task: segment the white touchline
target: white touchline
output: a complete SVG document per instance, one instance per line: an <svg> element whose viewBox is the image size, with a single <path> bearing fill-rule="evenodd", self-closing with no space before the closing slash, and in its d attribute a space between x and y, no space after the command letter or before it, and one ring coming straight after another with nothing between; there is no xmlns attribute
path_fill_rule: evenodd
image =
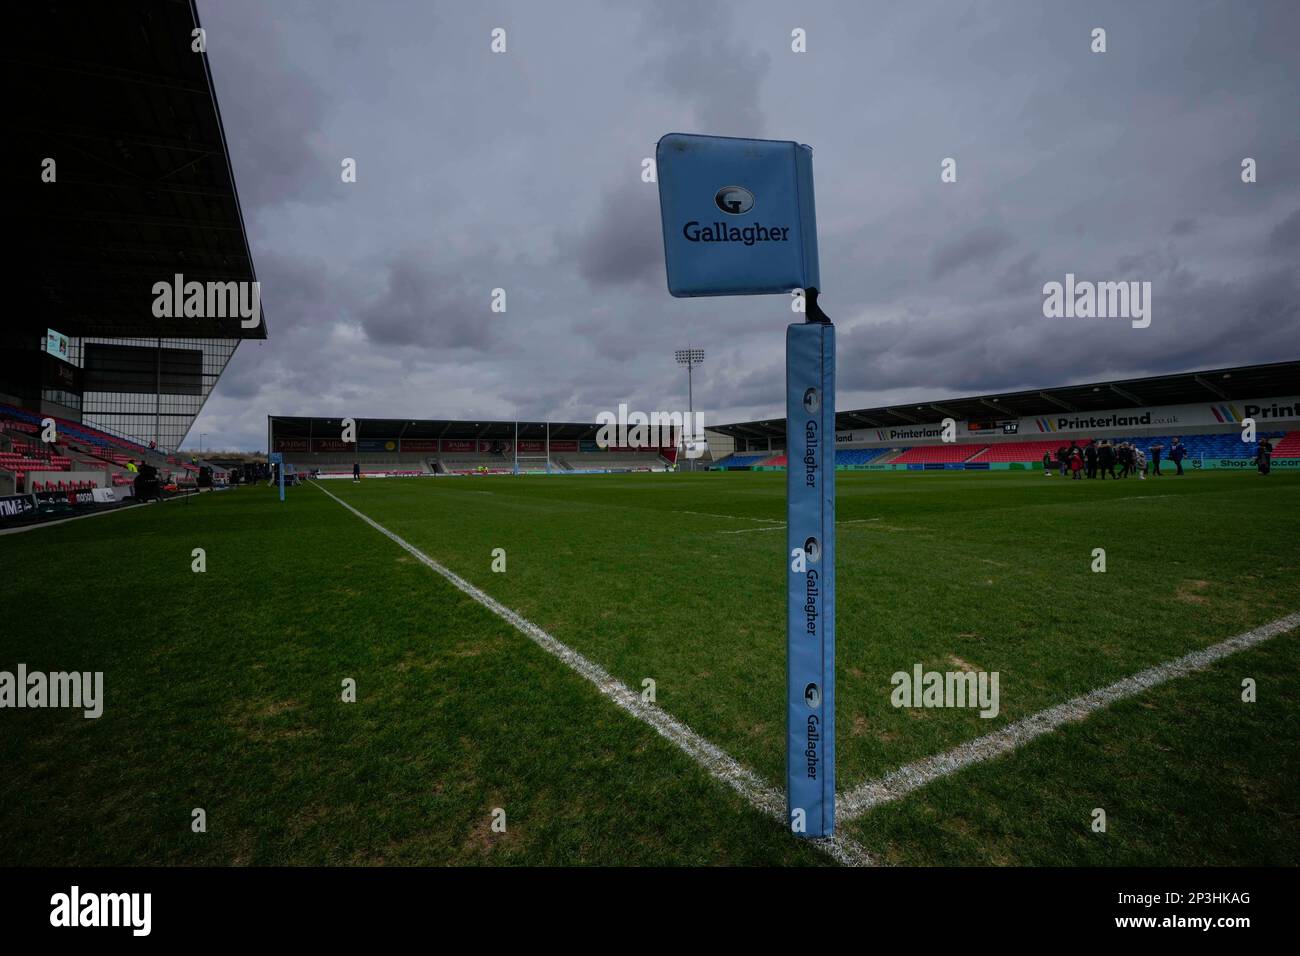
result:
<svg viewBox="0 0 1300 956"><path fill-rule="evenodd" d="M786 809L784 796L731 756L658 707L642 700L641 696L599 666L444 566L315 482L309 483L398 545L460 590L509 623L539 646L596 686L603 695L636 718L646 723L688 755L713 777L727 784L754 807L786 824ZM874 862L860 845L849 838L838 835L828 839L808 840L844 865L865 866Z"/></svg>
<svg viewBox="0 0 1300 956"><path fill-rule="evenodd" d="M880 778L866 782L837 797L837 823L847 822L880 805L894 801L936 780L976 763L1006 754L1068 722L1078 721L1105 707L1181 676L1204 669L1216 661L1264 642L1300 626L1300 611L1208 647L1158 665L1015 722L998 731L972 740L949 751L908 764Z"/></svg>

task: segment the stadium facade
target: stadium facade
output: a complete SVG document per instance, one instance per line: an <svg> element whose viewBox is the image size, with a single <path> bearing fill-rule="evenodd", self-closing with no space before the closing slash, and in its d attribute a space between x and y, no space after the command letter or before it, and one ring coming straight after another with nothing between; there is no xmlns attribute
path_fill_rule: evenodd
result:
<svg viewBox="0 0 1300 956"><path fill-rule="evenodd" d="M202 306L176 311L157 308L159 284L259 291L195 4L130 2L92 5L20 4L6 15L12 53L7 57L15 119L8 156L22 242L12 249L19 298L0 336L0 404L88 427L101 434L172 452L179 448L241 341L267 337L260 303L251 317Z"/></svg>
<svg viewBox="0 0 1300 956"><path fill-rule="evenodd" d="M1143 448L1156 444L1169 445L1176 436L1186 443L1197 467L1245 468L1253 458L1257 442L1242 440L1245 419L1253 420L1256 437L1271 439L1279 466L1300 457L1300 361L1295 361L1033 390L909 403L839 412L836 418L837 466L877 470L910 469L989 470L1037 463L1060 446L1100 439L1129 440ZM722 467L733 468L785 467L785 420L778 418L715 426L708 441ZM724 447L733 454L717 455Z"/></svg>

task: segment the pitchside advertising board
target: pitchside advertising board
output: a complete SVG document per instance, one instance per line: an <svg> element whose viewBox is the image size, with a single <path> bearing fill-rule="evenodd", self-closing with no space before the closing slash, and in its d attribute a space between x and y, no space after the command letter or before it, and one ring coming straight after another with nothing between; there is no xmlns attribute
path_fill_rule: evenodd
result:
<svg viewBox="0 0 1300 956"><path fill-rule="evenodd" d="M771 294L806 290L808 322L788 326L786 343L787 443L790 457L787 478L787 809L791 832L808 837L831 836L834 824L834 669L835 343L833 326L815 303L820 289L811 148L792 142L674 134L665 135L656 146L656 162L668 288L674 297Z"/></svg>

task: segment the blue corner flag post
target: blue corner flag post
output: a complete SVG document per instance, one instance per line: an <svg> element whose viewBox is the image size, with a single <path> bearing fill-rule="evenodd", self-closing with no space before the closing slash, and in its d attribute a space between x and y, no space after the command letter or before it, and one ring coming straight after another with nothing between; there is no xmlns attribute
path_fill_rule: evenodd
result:
<svg viewBox="0 0 1300 956"><path fill-rule="evenodd" d="M834 692L835 344L833 327L816 302L820 288L811 149L795 142L668 134L656 146L656 165L669 292L677 297L803 292L806 321L787 328L786 400L787 408L787 545L784 558L787 587L787 823L797 836L830 837L834 827Z"/></svg>
<svg viewBox="0 0 1300 956"><path fill-rule="evenodd" d="M279 499L282 503L285 499L285 481L284 476L283 453L272 452L268 455L270 464L277 466L277 470L279 491Z"/></svg>

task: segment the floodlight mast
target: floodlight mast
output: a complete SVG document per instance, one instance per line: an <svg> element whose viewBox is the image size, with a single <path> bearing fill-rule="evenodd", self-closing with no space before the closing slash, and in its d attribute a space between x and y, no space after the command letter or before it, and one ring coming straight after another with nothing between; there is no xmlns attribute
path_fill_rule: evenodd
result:
<svg viewBox="0 0 1300 956"><path fill-rule="evenodd" d="M703 349L689 348L675 351L675 357L677 364L686 366L688 370L688 418L687 427L692 428L694 424L693 413L693 368L703 363L704 359L704 353ZM686 449L686 428L683 428L682 443L683 453ZM691 470L694 471L694 459L687 455Z"/></svg>

